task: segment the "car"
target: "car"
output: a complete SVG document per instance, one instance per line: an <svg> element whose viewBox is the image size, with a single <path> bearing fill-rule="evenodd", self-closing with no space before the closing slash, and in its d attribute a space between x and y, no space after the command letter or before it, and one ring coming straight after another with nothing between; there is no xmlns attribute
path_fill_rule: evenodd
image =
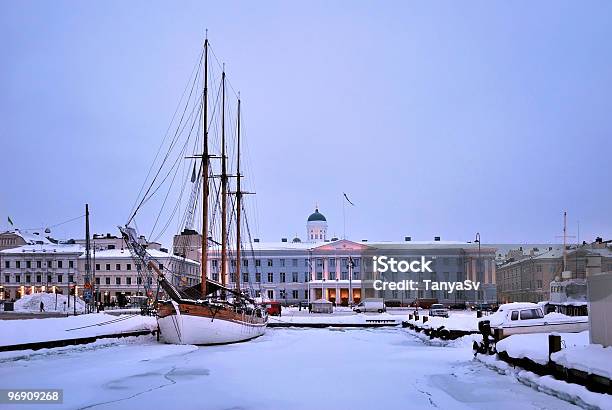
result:
<svg viewBox="0 0 612 410"><path fill-rule="evenodd" d="M385 303L384 303L383 299L365 299L353 308L356 313L371 312L375 312L382 313L386 311Z"/></svg>
<svg viewBox="0 0 612 410"><path fill-rule="evenodd" d="M449 318L447 317L449 317L448 309L442 304L437 304L437 303L431 305L429 311L429 316L435 317L434 316Z"/></svg>

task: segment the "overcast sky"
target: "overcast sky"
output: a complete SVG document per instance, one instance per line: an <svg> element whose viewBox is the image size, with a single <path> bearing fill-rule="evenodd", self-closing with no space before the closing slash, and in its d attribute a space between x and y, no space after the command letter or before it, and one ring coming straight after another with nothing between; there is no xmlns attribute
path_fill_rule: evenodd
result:
<svg viewBox="0 0 612 410"><path fill-rule="evenodd" d="M347 237L374 240L431 239L472 240L478 230L484 242L559 242L563 210L567 210L570 233L576 235L579 220L581 240L612 237L612 3L563 1L519 2L298 1L190 2L36 2L4 0L0 2L0 228L5 229L7 215L21 228L50 226L82 214L85 201L91 203L93 231L110 232L125 221L201 49L206 27L216 54L225 61L228 74L242 94L256 196L258 236L267 241L305 233L305 221L317 202L328 220L330 235L342 236L342 191L357 205L346 209ZM82 220L52 229L56 237L84 236ZM140 220L141 227L152 221Z"/></svg>

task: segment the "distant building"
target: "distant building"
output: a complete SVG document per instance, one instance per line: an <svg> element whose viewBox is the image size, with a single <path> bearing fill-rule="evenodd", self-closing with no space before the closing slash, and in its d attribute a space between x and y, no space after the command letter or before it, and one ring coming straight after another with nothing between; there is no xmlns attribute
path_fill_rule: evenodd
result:
<svg viewBox="0 0 612 410"><path fill-rule="evenodd" d="M2 232L0 234L0 251L5 249L16 248L16 247L28 244L33 245L38 244L40 245L45 244L49 244L52 242L40 232L22 231L18 229L14 229L14 230Z"/></svg>
<svg viewBox="0 0 612 410"><path fill-rule="evenodd" d="M443 303L454 304L477 302L496 302L495 249L483 245L479 251L476 243L439 241L413 242L408 236L404 242L356 242L345 239L327 239L327 220L318 208L306 220L307 239L294 238L290 243L285 237L279 242L260 242L257 238L249 245L252 249L245 250L241 262L241 288L251 289L255 295L289 304L325 299L346 306L352 298L355 303L366 297L382 297L406 304L418 298L436 298ZM428 290L408 291L387 291L379 295L371 287L371 282L374 277L372 270L372 255L387 252L397 252L397 257L407 259L425 257L433 259L433 273L422 274L419 278L437 281L463 281L467 279L482 282L479 292L449 292ZM217 247L209 250L209 275L211 279L221 281L220 251ZM235 286L236 261L231 258L228 262L226 283Z"/></svg>
<svg viewBox="0 0 612 410"><path fill-rule="evenodd" d="M173 255L181 256L193 260L200 261L201 257L202 235L192 229L184 229L179 235L175 235L173 239Z"/></svg>
<svg viewBox="0 0 612 410"><path fill-rule="evenodd" d="M551 282L555 281L559 282L575 279L584 279L593 274L612 269L612 250L608 242L604 242L599 237L594 243L577 246L569 246L566 250L567 267L563 273L563 246L555 246L544 252L524 257L518 260L510 260L497 267L497 282L500 301L505 302L537 302L550 300Z"/></svg>
<svg viewBox="0 0 612 410"><path fill-rule="evenodd" d="M18 299L26 294L42 292L55 292L69 295L70 290L76 285L77 289L83 285L81 276L78 269L78 259L84 250L78 245L65 245L46 243L47 244L24 245L14 248L0 251L1 266L0 281L0 300L7 300Z"/></svg>
<svg viewBox="0 0 612 410"><path fill-rule="evenodd" d="M86 256L85 239L70 240L65 243L53 243L48 239L35 234L27 234L17 231L4 234L4 239L13 241L18 246L0 251L0 300L18 299L27 294L42 292L55 292L63 294L72 294L75 288L78 296L83 297L84 275L86 271ZM97 300L107 303L123 303L129 295L144 295L144 285L138 271L139 265L135 263L120 237L108 233L104 235L95 234L90 242L91 248L91 273L95 280ZM180 286L194 285L199 279L199 262L171 255L155 242L147 242L146 245L149 253L159 265L160 269L169 274L171 281ZM156 284L152 283L152 288L156 291ZM141 237L142 242L146 242L145 237Z"/></svg>
<svg viewBox="0 0 612 410"><path fill-rule="evenodd" d="M154 279L155 275L151 275L147 272L143 275L138 273L145 268L134 261L128 249L108 249L96 247L91 253L92 269L92 275L95 279L96 299L106 304L114 302L123 305L128 297L134 295L145 295L145 285L142 277L148 277L151 288L154 293L158 288ZM199 262L178 257L157 249L148 249L148 253L158 265L159 269L165 272L171 282L180 287L189 286L199 282ZM85 272L85 264L86 256L83 248L83 252L79 257L79 272Z"/></svg>

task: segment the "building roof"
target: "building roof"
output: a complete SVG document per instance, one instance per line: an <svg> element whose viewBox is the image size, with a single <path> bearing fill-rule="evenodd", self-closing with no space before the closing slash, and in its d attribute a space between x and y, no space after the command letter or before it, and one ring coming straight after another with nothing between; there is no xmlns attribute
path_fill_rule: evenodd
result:
<svg viewBox="0 0 612 410"><path fill-rule="evenodd" d="M107 249L103 250L96 250L95 255L96 259L107 259L132 258L130 251L127 249ZM147 253L154 259L162 259L169 258L186 262L191 263L199 264L199 262L189 259L178 256L165 252L155 249L147 249ZM84 252L80 257L85 258ZM93 249L90 256L93 258Z"/></svg>
<svg viewBox="0 0 612 410"><path fill-rule="evenodd" d="M60 253L67 254L69 253L80 254L84 252L84 248L79 245L57 244L48 243L46 244L24 245L14 248L0 251L0 253L5 254L39 254Z"/></svg>
<svg viewBox="0 0 612 410"><path fill-rule="evenodd" d="M326 219L324 215L319 212L318 208L316 208L314 213L311 214L308 218L308 222L319 221L327 222L326 221Z"/></svg>
<svg viewBox="0 0 612 410"><path fill-rule="evenodd" d="M52 243L44 234L36 231L31 231L16 229L9 231L3 233L14 234L21 237L26 243L31 245L36 244L48 244Z"/></svg>

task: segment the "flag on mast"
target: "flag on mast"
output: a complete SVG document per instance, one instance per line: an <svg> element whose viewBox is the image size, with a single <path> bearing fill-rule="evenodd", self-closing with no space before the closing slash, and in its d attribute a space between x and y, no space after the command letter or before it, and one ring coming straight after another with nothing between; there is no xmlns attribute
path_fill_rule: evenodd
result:
<svg viewBox="0 0 612 410"><path fill-rule="evenodd" d="M355 204L348 198L347 194L343 192L344 197L348 202L349 203L353 206L355 206Z"/></svg>
<svg viewBox="0 0 612 410"><path fill-rule="evenodd" d="M8 223L12 226L14 226L14 224L11 218L10 217L10 216L7 217Z"/></svg>

